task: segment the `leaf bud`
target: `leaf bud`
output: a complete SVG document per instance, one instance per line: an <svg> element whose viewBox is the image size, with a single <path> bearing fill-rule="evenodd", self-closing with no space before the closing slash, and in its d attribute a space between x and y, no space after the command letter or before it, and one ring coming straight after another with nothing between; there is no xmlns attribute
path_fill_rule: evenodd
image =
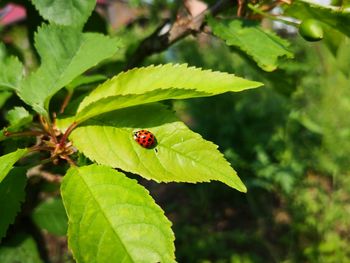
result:
<svg viewBox="0 0 350 263"><path fill-rule="evenodd" d="M318 41L322 39L323 39L323 30L322 26L319 21L318 21L314 19L307 19L303 21L302 22L299 27L299 33L305 40L310 41Z"/></svg>

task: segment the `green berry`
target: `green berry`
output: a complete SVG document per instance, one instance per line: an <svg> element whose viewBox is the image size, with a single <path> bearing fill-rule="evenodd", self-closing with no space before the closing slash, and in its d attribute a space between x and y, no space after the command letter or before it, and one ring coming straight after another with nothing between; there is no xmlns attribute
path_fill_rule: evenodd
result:
<svg viewBox="0 0 350 263"><path fill-rule="evenodd" d="M299 29L299 33L305 40L310 41L318 41L322 39L323 37L323 29L319 21L318 21L314 19L306 19L300 24Z"/></svg>

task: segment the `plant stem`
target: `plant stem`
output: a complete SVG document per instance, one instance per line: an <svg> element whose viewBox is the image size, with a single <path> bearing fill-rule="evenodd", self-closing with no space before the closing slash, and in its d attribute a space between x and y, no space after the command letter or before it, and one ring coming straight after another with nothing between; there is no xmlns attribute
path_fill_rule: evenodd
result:
<svg viewBox="0 0 350 263"><path fill-rule="evenodd" d="M47 117L45 117L41 115L40 114L39 118L42 125L44 129L45 130L49 133L52 138L52 139L56 145L58 143L57 138L53 129L50 119Z"/></svg>
<svg viewBox="0 0 350 263"><path fill-rule="evenodd" d="M58 142L55 132L52 125L51 126L50 120L48 120L48 124L49 132L54 142L57 144Z"/></svg>
<svg viewBox="0 0 350 263"><path fill-rule="evenodd" d="M70 134L78 124L77 122L73 122L67 129L64 134L61 138L59 145L60 143L60 147L63 147L65 142L66 142L67 139Z"/></svg>
<svg viewBox="0 0 350 263"><path fill-rule="evenodd" d="M66 97L65 97L60 109L60 113L62 114L70 101L73 95L73 91L70 90L69 89L67 94Z"/></svg>
<svg viewBox="0 0 350 263"><path fill-rule="evenodd" d="M51 149L52 148L48 147L36 145L36 146L31 147L27 150L29 150L29 152L33 152L46 151L50 151Z"/></svg>
<svg viewBox="0 0 350 263"><path fill-rule="evenodd" d="M30 131L14 132L4 131L4 136L9 137L15 137L30 136L34 136L45 135L45 132L41 131Z"/></svg>

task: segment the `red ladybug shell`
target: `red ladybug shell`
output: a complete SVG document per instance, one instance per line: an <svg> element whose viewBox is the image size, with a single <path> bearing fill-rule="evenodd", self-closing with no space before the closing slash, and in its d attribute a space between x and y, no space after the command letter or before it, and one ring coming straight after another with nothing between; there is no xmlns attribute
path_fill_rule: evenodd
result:
<svg viewBox="0 0 350 263"><path fill-rule="evenodd" d="M146 130L140 130L136 132L134 132L134 140L140 145L145 148L151 148L155 143L155 137L150 131Z"/></svg>

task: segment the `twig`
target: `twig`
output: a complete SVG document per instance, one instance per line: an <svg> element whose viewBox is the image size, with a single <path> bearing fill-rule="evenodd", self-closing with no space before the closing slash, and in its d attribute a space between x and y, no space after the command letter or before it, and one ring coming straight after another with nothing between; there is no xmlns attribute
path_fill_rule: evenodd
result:
<svg viewBox="0 0 350 263"><path fill-rule="evenodd" d="M132 68L138 65L147 57L156 53L160 53L178 41L195 32L199 32L204 24L204 19L207 14L210 13L214 15L221 11L225 5L230 2L227 0L221 0L216 2L216 4L210 7L198 15L194 17L189 16L179 15L172 25L168 20L162 25L155 30L151 35L143 40L138 47L134 53L130 58L124 70Z"/></svg>
<svg viewBox="0 0 350 263"><path fill-rule="evenodd" d="M238 5L237 10L237 15L238 17L242 17L244 13L245 9L244 11L245 4L244 6L245 2L245 0L237 0Z"/></svg>
<svg viewBox="0 0 350 263"><path fill-rule="evenodd" d="M60 113L62 114L65 110L72 97L74 92L72 90L68 90L66 97L65 97L60 109Z"/></svg>

